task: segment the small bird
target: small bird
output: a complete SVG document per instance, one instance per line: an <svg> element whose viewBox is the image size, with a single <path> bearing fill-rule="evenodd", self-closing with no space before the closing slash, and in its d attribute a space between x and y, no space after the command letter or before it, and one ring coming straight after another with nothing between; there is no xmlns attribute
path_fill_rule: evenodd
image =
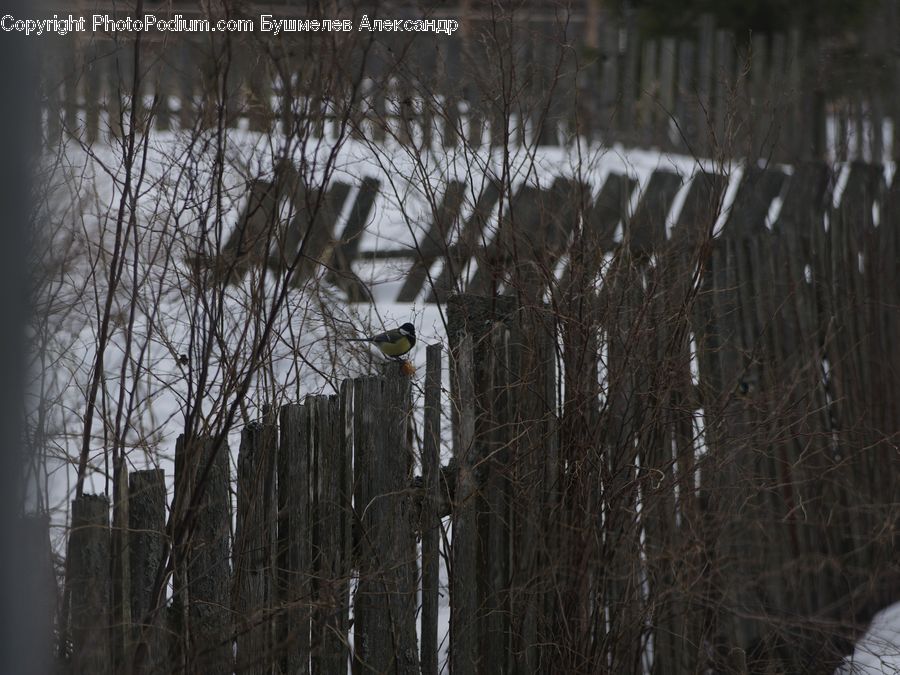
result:
<svg viewBox="0 0 900 675"><path fill-rule="evenodd" d="M415 329L413 324L409 323L404 323L398 328L381 333L371 337L351 339L349 341L369 342L375 344L385 356L397 359L411 350L414 346L416 342Z"/></svg>

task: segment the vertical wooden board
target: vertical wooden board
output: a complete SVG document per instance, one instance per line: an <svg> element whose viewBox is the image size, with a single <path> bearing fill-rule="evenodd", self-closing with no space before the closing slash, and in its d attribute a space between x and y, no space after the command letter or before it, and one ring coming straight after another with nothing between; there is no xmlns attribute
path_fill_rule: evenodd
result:
<svg viewBox="0 0 900 675"><path fill-rule="evenodd" d="M788 65L786 61L786 37L784 33L777 33L772 36L770 55L769 80L767 85L769 92L780 92L769 94L772 99L768 108L769 118L765 128L769 141L768 151L763 155L779 161L791 162L797 158L785 153L785 122L788 118L792 100L795 94L788 87L787 77L788 73Z"/></svg>
<svg viewBox="0 0 900 675"><path fill-rule="evenodd" d="M791 94L790 105L786 112L783 128L784 132L784 148L788 155L799 160L806 160L810 159L811 134L803 114L804 100L807 96L802 70L801 41L800 32L796 27L789 31L787 50L786 77L786 88Z"/></svg>
<svg viewBox="0 0 900 675"><path fill-rule="evenodd" d="M515 402L513 413L515 445L510 458L512 536L516 542L512 560L510 597L513 650L517 660L516 668L546 669L552 663L553 650L550 646L564 639L559 630L559 606L553 589L558 562L558 527L551 522L559 501L559 448L557 440L556 406L555 329L552 313L538 298L531 297L513 319L508 346L510 357L510 390Z"/></svg>
<svg viewBox="0 0 900 675"><path fill-rule="evenodd" d="M610 143L615 137L619 119L617 108L619 89L619 27L615 21L607 20L601 25L601 55L602 61L600 79L598 88L599 98L599 121L605 142Z"/></svg>
<svg viewBox="0 0 900 675"><path fill-rule="evenodd" d="M415 624L417 576L411 502L408 486L411 477L412 455L407 439L410 387L409 381L399 373L394 363L386 364L387 376L356 379L354 386L354 411L355 483L354 508L359 529L358 579L354 608L355 635L354 642L355 667L361 672L392 672L412 674L419 671Z"/></svg>
<svg viewBox="0 0 900 675"><path fill-rule="evenodd" d="M424 91L437 90L438 82L438 45L429 40L419 38L416 42L416 53L412 61L421 69L417 80ZM435 127L440 117L435 114L435 108L429 96L420 95L417 91L417 103L420 107L421 111L419 118L422 132L421 147L427 149L432 148L436 134ZM492 134L498 131L492 128ZM487 139L490 143L492 138Z"/></svg>
<svg viewBox="0 0 900 675"><path fill-rule="evenodd" d="M636 115L637 101L640 97L640 90L639 71L640 45L639 34L636 27L634 14L628 13L625 20L625 50L623 62L623 70L620 88L621 92L621 126L624 141L636 142Z"/></svg>
<svg viewBox="0 0 900 675"><path fill-rule="evenodd" d="M310 620L312 608L311 581L312 573L312 549L310 488L311 480L309 413L306 405L284 405L280 412L280 442L278 456L278 542L276 551L277 571L276 580L279 605L276 642L281 653L281 674L309 673L310 646Z"/></svg>
<svg viewBox="0 0 900 675"><path fill-rule="evenodd" d="M771 87L768 56L768 43L767 36L763 34L753 34L752 39L752 49L750 59L750 96L749 121L752 129L751 150L750 159L769 157L771 150L768 146L769 130L773 120L771 111L773 102L771 97L775 95Z"/></svg>
<svg viewBox="0 0 900 675"><path fill-rule="evenodd" d="M736 79L734 69L734 37L729 31L717 30L715 34L715 66L713 71L714 83L714 94L713 113L715 137L714 151L716 156L729 156L738 149L733 134L733 119L737 105L735 98Z"/></svg>
<svg viewBox="0 0 900 675"><path fill-rule="evenodd" d="M172 117L171 100L174 96L176 79L167 53L163 46L157 45L152 54L151 61L147 70L146 77L148 81L148 92L154 99L153 115L156 129L163 131L172 130Z"/></svg>
<svg viewBox="0 0 900 675"><path fill-rule="evenodd" d="M106 113L105 128L107 135L107 140L112 143L123 135L123 119L124 115L123 94L123 84L119 62L125 48L117 44L105 43L108 47L102 60L103 66L103 87Z"/></svg>
<svg viewBox="0 0 900 675"><path fill-rule="evenodd" d="M237 512L233 558L234 562L233 605L235 612L236 666L239 671L253 675L262 675L271 671L273 641L271 617L273 589L273 535L276 513L275 490L275 470L277 429L274 425L253 421L242 430L238 461L237 486Z"/></svg>
<svg viewBox="0 0 900 675"><path fill-rule="evenodd" d="M677 41L673 38L664 38L661 42L660 51L659 100L660 116L656 132L658 136L658 141L662 148L670 150L673 146L671 139L671 128L675 112L677 46Z"/></svg>
<svg viewBox="0 0 900 675"><path fill-rule="evenodd" d="M89 495L85 494L72 502L72 529L69 540L68 553L70 606L69 627L72 643L71 673L78 675L102 675L113 672L110 647L110 555L109 502L105 496Z"/></svg>
<svg viewBox="0 0 900 675"><path fill-rule="evenodd" d="M639 301L648 325L654 328L633 335L634 351L635 393L642 423L635 431L640 464L641 518L649 600L652 604L652 626L654 630L654 665L660 672L675 673L696 672L688 668L691 652L687 627L689 617L685 603L676 581L676 566L671 561L681 558L678 543L675 497L675 477L672 454L672 439L668 432L668 419L663 402L670 397L673 383L671 377L660 378L659 373L673 373L675 369L665 354L674 326L669 324L671 311L666 309L665 295L644 293ZM658 288L662 271L658 267L645 270L648 290Z"/></svg>
<svg viewBox="0 0 900 675"><path fill-rule="evenodd" d="M434 343L426 348L426 362L423 445L421 457L424 489L421 525L422 593L420 657L422 675L438 675L438 630L439 566L439 548L441 523L437 508L441 497L440 472L441 371L442 363L442 347Z"/></svg>
<svg viewBox="0 0 900 675"><path fill-rule="evenodd" d="M638 540L640 529L636 510L637 488L637 435L639 421L642 417L642 404L638 394L636 373L640 358L635 349L646 338L639 322L641 282L639 268L626 256L619 256L606 274L606 293L601 311L605 316L604 325L607 343L606 376L606 423L602 431L603 461L607 487L604 494L606 543L611 549L602 597L609 613L608 642L605 655L614 671L629 669L635 654L640 651L642 600L634 583L635 563L639 555Z"/></svg>
<svg viewBox="0 0 900 675"><path fill-rule="evenodd" d="M249 130L267 133L272 129L275 113L272 108L272 88L274 73L267 56L262 54L256 54L251 51L249 64L250 70L247 83L247 99Z"/></svg>
<svg viewBox="0 0 900 675"><path fill-rule="evenodd" d="M165 539L166 497L165 475L162 470L153 469L133 472L129 477L129 524L128 543L130 551L131 608L134 625L134 641L137 649L145 654L142 660L146 665L139 672L154 672L175 667L167 662L168 652L166 648L164 630L164 615L162 608L154 606L154 583L159 568L163 561Z"/></svg>
<svg viewBox="0 0 900 675"><path fill-rule="evenodd" d="M198 54L198 47L194 41L185 38L180 40L177 48L173 49L173 58L175 62L172 67L175 73L177 94L179 101L178 117L180 129L192 129L197 118L198 106L195 96L195 82Z"/></svg>
<svg viewBox="0 0 900 675"><path fill-rule="evenodd" d="M113 666L117 672L127 668L131 658L130 652L133 648L131 595L129 529L129 499L127 466L122 458L114 459L113 510L111 537L112 573L111 613L112 627L111 633Z"/></svg>
<svg viewBox="0 0 900 675"><path fill-rule="evenodd" d="M103 104L102 97L102 72L103 68L102 59L103 50L97 42L90 45L83 47L85 66L82 88L85 104L85 139L90 146L100 138L100 111Z"/></svg>
<svg viewBox="0 0 900 675"><path fill-rule="evenodd" d="M656 141L654 132L658 125L658 120L661 115L658 98L659 90L659 79L657 67L658 59L658 42L654 40L648 40L643 44L641 63L640 90L640 97L638 105L639 127L643 130L640 135L641 141L650 145L654 145Z"/></svg>
<svg viewBox="0 0 900 675"><path fill-rule="evenodd" d="M697 48L697 78L696 82L697 104L697 139L696 144L698 155L706 157L711 156L715 130L712 104L714 70L715 27L713 15L709 14L703 14L700 19L699 32L699 40Z"/></svg>
<svg viewBox="0 0 900 675"><path fill-rule="evenodd" d="M61 132L60 69L59 58L49 49L42 52L36 50L36 59L41 77L40 98L43 110L42 115L46 116L46 125L40 124L39 129L42 142L49 146L59 141Z"/></svg>
<svg viewBox="0 0 900 675"><path fill-rule="evenodd" d="M451 551L450 594L450 668L455 675L470 675L477 672L478 655L476 594L477 586L477 542L476 517L474 508L476 484L473 472L473 459L475 451L475 367L471 335L462 335L459 340L453 366L457 397L452 403L457 411L459 421L454 438L454 454L457 469L456 492L452 510L453 543Z"/></svg>
<svg viewBox="0 0 900 675"><path fill-rule="evenodd" d="M487 387L476 394L476 398L487 395L478 414L487 419L476 421L476 443L485 450L485 456L475 474L483 477L478 484L483 498L477 501L478 538L480 547L478 562L481 576L478 599L481 640L479 669L498 673L509 672L511 667L510 650L510 500L511 452L512 424L510 387L509 330L502 322L495 322L488 336L489 343L478 351L488 352L481 357L485 362L476 370L483 369Z"/></svg>
<svg viewBox="0 0 900 675"><path fill-rule="evenodd" d="M231 573L229 543L231 513L229 492L228 449L215 453L212 438L180 435L176 443L175 456L175 491L173 503L174 542L173 603L171 632L179 668L208 668L210 672L224 672L233 666L231 659L231 632L229 616Z"/></svg>
<svg viewBox="0 0 900 675"><path fill-rule="evenodd" d="M314 534L313 552L316 611L314 615L312 645L312 671L320 673L342 674L347 672L348 593L350 578L350 561L347 555L351 508L350 494L345 485L347 476L351 469L346 450L339 396L317 396L307 399L307 405L316 408L316 428L313 458L315 465L316 488L313 530Z"/></svg>
<svg viewBox="0 0 900 675"><path fill-rule="evenodd" d="M678 62L676 96L674 112L678 128L676 132L678 136L677 145L686 149L690 154L699 155L701 122L698 105L696 50L694 42L687 40L681 40L678 44Z"/></svg>
<svg viewBox="0 0 900 675"><path fill-rule="evenodd" d="M68 36L61 38L50 37L56 43L52 48L58 51L62 65L60 75L62 88L61 93L63 113L63 124L66 135L78 137L80 133L78 126L78 96L77 92L78 82L83 76L83 64L75 48L74 41Z"/></svg>

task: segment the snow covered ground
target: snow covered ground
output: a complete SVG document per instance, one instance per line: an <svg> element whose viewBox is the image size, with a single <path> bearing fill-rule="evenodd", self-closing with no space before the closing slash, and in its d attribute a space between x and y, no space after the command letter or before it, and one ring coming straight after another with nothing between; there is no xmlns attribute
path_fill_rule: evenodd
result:
<svg viewBox="0 0 900 675"><path fill-rule="evenodd" d="M895 675L900 673L900 601L884 609L874 617L865 635L857 642L853 654L846 657L844 662L834 675Z"/></svg>

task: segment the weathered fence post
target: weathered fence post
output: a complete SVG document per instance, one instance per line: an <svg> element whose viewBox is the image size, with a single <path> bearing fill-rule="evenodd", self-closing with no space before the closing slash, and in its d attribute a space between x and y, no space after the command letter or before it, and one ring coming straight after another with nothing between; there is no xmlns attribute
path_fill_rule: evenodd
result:
<svg viewBox="0 0 900 675"><path fill-rule="evenodd" d="M355 510L359 533L358 562L359 578L355 598L355 664L358 672L392 672L412 675L420 672L415 625L417 577L415 541L411 491L409 485L413 458L408 438L410 411L410 382L398 372L396 363L388 363L385 377L358 378L354 384Z"/></svg>
<svg viewBox="0 0 900 675"><path fill-rule="evenodd" d="M426 348L425 400L422 463L424 489L420 530L422 546L422 583L421 637L420 656L422 675L438 675L438 622L440 518L437 512L437 501L441 495L440 475L441 370L442 360L442 347L434 343Z"/></svg>
<svg viewBox="0 0 900 675"><path fill-rule="evenodd" d="M229 449L225 442L216 448L213 439L192 437L187 443L182 435L176 444L175 473L175 507L182 511L181 516L189 534L176 553L178 569L174 592L180 603L181 626L176 628L182 647L185 666L189 671L213 674L233 672L232 624L229 610L231 582L230 547L231 506L229 484ZM193 501L198 489L203 489L202 496L190 512L185 511Z"/></svg>
<svg viewBox="0 0 900 675"><path fill-rule="evenodd" d="M273 544L276 514L275 475L277 440L277 426L266 421L249 424L243 429L238 459L237 486L237 512L235 538L233 550L233 604L235 611L236 657L238 672L259 675L271 672L273 639L271 618L273 587Z"/></svg>
<svg viewBox="0 0 900 675"><path fill-rule="evenodd" d="M129 561L130 553L128 542L129 510L128 477L127 465L121 457L114 460L113 503L113 524L111 534L112 564L112 603L111 630L113 667L116 672L121 672L126 666L132 645L132 623L130 567Z"/></svg>
<svg viewBox="0 0 900 675"><path fill-rule="evenodd" d="M477 615L477 551L478 539L475 503L476 482L473 471L475 432L475 397L473 349L471 334L460 335L454 359L454 374L457 381L455 406L458 418L454 443L454 453L457 471L456 490L452 513L453 538L452 543L452 564L450 584L451 595L450 662L453 675L473 675L477 672L478 650Z"/></svg>
<svg viewBox="0 0 900 675"><path fill-rule="evenodd" d="M71 672L76 675L101 675L112 672L110 641L110 549L109 502L105 496L84 494L72 502L72 529L69 541L68 555L70 594L70 633L73 645Z"/></svg>
<svg viewBox="0 0 900 675"><path fill-rule="evenodd" d="M132 639L136 649L145 652L146 656L139 661L145 665L141 672L156 672L169 669L164 632L164 616L160 608L151 606L153 585L157 571L162 561L165 532L166 489L164 472L160 470L135 471L129 476L128 545L129 549L131 616L134 629Z"/></svg>
<svg viewBox="0 0 900 675"><path fill-rule="evenodd" d="M311 493L310 432L307 405L295 404L283 406L280 415L281 436L278 457L278 499L277 590L279 605L279 616L276 641L281 655L281 672L287 674L309 673L310 639L312 539L311 526Z"/></svg>
<svg viewBox="0 0 900 675"><path fill-rule="evenodd" d="M510 480L515 470L511 464L512 408L510 404L510 386L515 377L515 366L509 339L516 303L512 297L497 298L470 295L452 296L448 302L448 336L451 349L458 355L464 336L468 336L472 346L472 379L474 427L470 448L459 445L459 435L454 438L456 463L460 462L460 453L465 451L467 464L471 469L465 477L471 484L458 483L453 507L454 519L453 556L455 570L458 556L466 557L467 541L457 538L456 521L459 516L465 524L471 518L474 540L474 600L470 603L475 609L475 626L465 629L466 620L455 622L451 613L451 635L470 629L474 635L476 653L464 656L479 670L503 673L510 668L511 610L511 495ZM451 385L454 428L461 429L464 396L460 389L461 373L454 369ZM454 572L451 579L451 595L455 607L458 592L466 603L465 593ZM461 563L460 574L465 578L466 562ZM461 496L468 490L469 497Z"/></svg>
<svg viewBox="0 0 900 675"><path fill-rule="evenodd" d="M315 420L311 461L315 478L314 515L312 520L315 612L313 616L312 635L312 669L317 674L346 675L348 659L347 638L349 627L350 546L352 539L352 504L351 447L346 428L346 415L349 402L350 387L345 382L341 396L315 396L307 404Z"/></svg>

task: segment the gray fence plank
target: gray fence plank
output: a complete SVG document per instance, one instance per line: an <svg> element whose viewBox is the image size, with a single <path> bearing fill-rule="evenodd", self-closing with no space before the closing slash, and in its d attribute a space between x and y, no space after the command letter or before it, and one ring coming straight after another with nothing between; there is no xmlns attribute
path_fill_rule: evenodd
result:
<svg viewBox="0 0 900 675"><path fill-rule="evenodd" d="M84 494L72 502L72 523L68 551L70 602L69 632L72 642L71 672L77 675L102 675L112 672L110 636L110 613L111 601L109 503L105 496Z"/></svg>
<svg viewBox="0 0 900 675"><path fill-rule="evenodd" d="M229 479L229 450L226 444L216 447L213 438L195 437L187 440L181 435L176 446L175 503L183 507L197 501L196 511L184 514L186 526L190 535L176 553L179 569L174 591L181 608L181 623L178 632L182 642L184 664L190 670L200 670L211 674L230 673L233 669L232 626L229 608L231 604L231 561L230 552L231 510ZM194 499L201 480L205 481L200 500Z"/></svg>
<svg viewBox="0 0 900 675"><path fill-rule="evenodd" d="M306 405L285 405L280 412L280 443L278 457L278 501L277 592L279 603L279 615L277 633L277 643L281 656L281 674L309 673L310 645L310 622L312 607L311 583L312 563L311 502L310 421Z"/></svg>
<svg viewBox="0 0 900 675"><path fill-rule="evenodd" d="M415 626L417 576L411 502L408 482L411 477L412 457L407 435L410 388L409 381L399 374L396 364L389 363L387 376L356 379L354 389L354 439L356 471L354 509L359 528L358 581L354 604L355 636L355 663L360 672L377 672L418 673L419 665Z"/></svg>
<svg viewBox="0 0 900 675"><path fill-rule="evenodd" d="M133 471L129 477L128 540L131 590L131 609L136 649L141 651L142 672L155 672L171 668L173 664L167 664L168 651L164 634L164 615L162 608L150 606L153 601L153 586L158 568L162 562L165 533L166 503L166 486L163 470Z"/></svg>
<svg viewBox="0 0 900 675"><path fill-rule="evenodd" d="M439 546L441 525L437 510L441 494L440 477L441 387L442 348L438 343L426 347L426 365L422 467L424 490L421 523L420 527L422 547L421 559L422 595L420 659L422 675L438 675L438 607L440 576Z"/></svg>
<svg viewBox="0 0 900 675"><path fill-rule="evenodd" d="M237 472L237 512L233 556L232 600L235 612L236 666L239 672L257 675L272 672L273 628L272 624L274 555L273 545L276 515L275 471L278 431L274 423L254 422L244 427L241 436Z"/></svg>

